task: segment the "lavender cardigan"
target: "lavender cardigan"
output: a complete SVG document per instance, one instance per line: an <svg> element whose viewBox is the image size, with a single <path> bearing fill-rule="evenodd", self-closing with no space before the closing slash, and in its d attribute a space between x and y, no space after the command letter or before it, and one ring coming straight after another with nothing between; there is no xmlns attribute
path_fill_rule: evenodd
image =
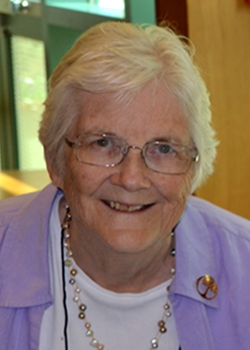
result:
<svg viewBox="0 0 250 350"><path fill-rule="evenodd" d="M180 342L182 350L250 350L250 222L198 198L190 197L184 214L176 229L176 276L171 289L170 298L172 303ZM57 194L57 190L51 184L41 192L17 197L0 202L0 350L38 350L39 335L42 317L44 312L53 302L50 290L48 259L48 247L49 219L53 202ZM216 280L219 290L217 297L212 300L206 300L196 291L196 282L198 278L205 275L210 275Z"/></svg>

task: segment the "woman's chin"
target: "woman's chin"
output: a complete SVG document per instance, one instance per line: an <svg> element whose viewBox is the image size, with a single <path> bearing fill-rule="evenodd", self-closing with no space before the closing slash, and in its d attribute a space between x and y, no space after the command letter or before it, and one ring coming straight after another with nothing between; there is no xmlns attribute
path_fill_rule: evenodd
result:
<svg viewBox="0 0 250 350"><path fill-rule="evenodd" d="M146 234L141 232L136 231L128 232L127 230L123 232L116 231L113 236L109 234L109 237L103 237L104 244L111 250L116 253L129 254L146 253L148 249L159 246L160 249L159 241L161 241L160 237L152 237L152 234Z"/></svg>

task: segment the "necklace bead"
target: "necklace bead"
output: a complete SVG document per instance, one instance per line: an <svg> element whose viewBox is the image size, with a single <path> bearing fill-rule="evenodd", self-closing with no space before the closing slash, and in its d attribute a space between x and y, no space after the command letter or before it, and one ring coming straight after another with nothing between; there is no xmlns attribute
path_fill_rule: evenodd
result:
<svg viewBox="0 0 250 350"><path fill-rule="evenodd" d="M166 310L169 310L170 308L170 306L167 302L164 306L165 311Z"/></svg>
<svg viewBox="0 0 250 350"><path fill-rule="evenodd" d="M164 327L165 326L165 322L162 320L161 321L160 320L158 324L160 327Z"/></svg>
<svg viewBox="0 0 250 350"><path fill-rule="evenodd" d="M153 338L151 341L151 345L153 349L158 348L158 342L156 338Z"/></svg>
<svg viewBox="0 0 250 350"><path fill-rule="evenodd" d="M67 254L66 252L67 257L72 258L73 256L73 252L69 249L67 249Z"/></svg>
<svg viewBox="0 0 250 350"><path fill-rule="evenodd" d="M77 274L77 270L73 268L73 269L70 270L70 273L72 276L76 276Z"/></svg>
<svg viewBox="0 0 250 350"><path fill-rule="evenodd" d="M87 338L88 337L92 337L93 335L93 331L91 330L87 330L86 333Z"/></svg>
<svg viewBox="0 0 250 350"><path fill-rule="evenodd" d="M169 318L172 314L169 310L166 312L166 316Z"/></svg>
<svg viewBox="0 0 250 350"><path fill-rule="evenodd" d="M80 304L79 307L79 308L81 311L85 311L87 308L88 307L84 304Z"/></svg>
<svg viewBox="0 0 250 350"><path fill-rule="evenodd" d="M80 319L85 319L86 315L85 317L85 313L81 312L80 311L79 315L78 315Z"/></svg>
<svg viewBox="0 0 250 350"><path fill-rule="evenodd" d="M166 327L163 327L159 328L160 333L162 333L162 334L167 332L167 331Z"/></svg>
<svg viewBox="0 0 250 350"><path fill-rule="evenodd" d="M64 266L69 267L72 265L72 260L66 259L64 262Z"/></svg>
<svg viewBox="0 0 250 350"><path fill-rule="evenodd" d="M93 339L90 343L91 346L93 347L97 347L99 344L97 340L95 339Z"/></svg>

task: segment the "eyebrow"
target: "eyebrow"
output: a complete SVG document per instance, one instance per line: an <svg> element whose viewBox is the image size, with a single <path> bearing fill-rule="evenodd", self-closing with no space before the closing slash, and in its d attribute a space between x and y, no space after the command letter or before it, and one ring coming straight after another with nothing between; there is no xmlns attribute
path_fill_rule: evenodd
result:
<svg viewBox="0 0 250 350"><path fill-rule="evenodd" d="M81 135L84 134L89 134L102 135L104 134L109 136L120 137L117 134L110 131L105 130L101 129L88 129L90 130L80 132L79 134Z"/></svg>
<svg viewBox="0 0 250 350"><path fill-rule="evenodd" d="M157 141L169 143L183 145L183 146L188 144L184 142L178 137L172 136L158 136L160 137L155 137L151 140L152 142Z"/></svg>

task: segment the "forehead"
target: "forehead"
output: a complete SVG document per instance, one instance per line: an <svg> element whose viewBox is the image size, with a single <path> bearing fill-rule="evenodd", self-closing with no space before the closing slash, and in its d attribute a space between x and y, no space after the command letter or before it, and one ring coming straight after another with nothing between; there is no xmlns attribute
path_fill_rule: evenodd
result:
<svg viewBox="0 0 250 350"><path fill-rule="evenodd" d="M134 95L132 99L126 98L117 98L117 94L109 93L96 94L85 92L83 94L83 103L76 129L78 133L109 132L128 140L135 139L145 141L159 137L172 139L179 142L189 142L189 133L187 120L177 100L163 84L155 84L151 82Z"/></svg>

